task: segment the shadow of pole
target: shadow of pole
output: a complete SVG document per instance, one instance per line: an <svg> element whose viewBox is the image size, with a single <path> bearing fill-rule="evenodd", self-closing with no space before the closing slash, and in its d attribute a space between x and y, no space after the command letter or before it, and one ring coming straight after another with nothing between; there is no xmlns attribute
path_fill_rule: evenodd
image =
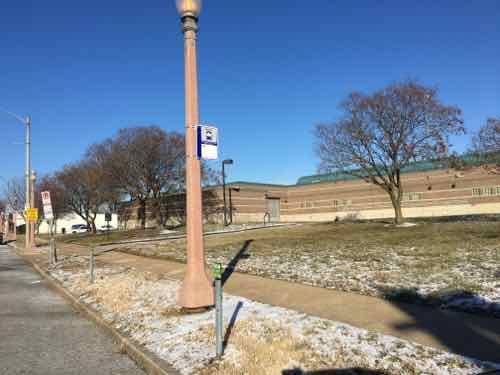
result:
<svg viewBox="0 0 500 375"><path fill-rule="evenodd" d="M282 375L387 375L387 373L376 370L372 370L360 368L347 368L345 369L328 369L313 371L304 371L300 369L284 370L282 371Z"/></svg>
<svg viewBox="0 0 500 375"><path fill-rule="evenodd" d="M237 265L241 259L246 259L250 256L247 254L245 254L253 240L246 240L243 246L238 252L231 260L225 269L222 275L222 286L225 286L224 285L235 270Z"/></svg>
<svg viewBox="0 0 500 375"><path fill-rule="evenodd" d="M223 350L225 350L227 346L233 329L236 323L238 315L240 311L243 306L243 302L239 301L232 315L227 327L223 342Z"/></svg>

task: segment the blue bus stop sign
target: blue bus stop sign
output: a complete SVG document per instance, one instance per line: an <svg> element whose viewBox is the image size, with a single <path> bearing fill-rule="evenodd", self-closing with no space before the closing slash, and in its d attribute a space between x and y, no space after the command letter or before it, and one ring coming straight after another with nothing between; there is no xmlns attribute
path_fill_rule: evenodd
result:
<svg viewBox="0 0 500 375"><path fill-rule="evenodd" d="M218 129L211 126L207 126L201 125L197 127L197 153L198 159L202 160L218 160Z"/></svg>

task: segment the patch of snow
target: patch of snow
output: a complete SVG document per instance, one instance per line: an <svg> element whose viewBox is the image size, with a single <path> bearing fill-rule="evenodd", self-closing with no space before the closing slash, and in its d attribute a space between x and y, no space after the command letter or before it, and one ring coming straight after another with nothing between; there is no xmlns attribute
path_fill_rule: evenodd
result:
<svg viewBox="0 0 500 375"><path fill-rule="evenodd" d="M183 315L176 312L176 300L179 282L170 280L148 278L148 275L128 268L107 266L97 269L98 281L91 285L88 281L88 271L82 267L88 260L69 258L50 271L55 278L64 283L73 294L84 297L82 301L97 310L107 320L173 366L184 375L194 374L205 367L215 358L215 346L213 335L206 334L214 325L214 310L194 315ZM360 366L376 369L384 369L391 374L398 374L409 365L416 373L441 375L450 374L463 375L474 374L494 368L500 369L500 364L487 363L427 347L389 336L371 332L341 323L311 316L284 308L267 305L225 293L223 305L225 326L235 320L238 324L245 322L252 324L252 335L259 337L265 334L265 327L270 324L290 332L312 348L317 354L327 358L336 359L340 356L353 367ZM223 361L235 363L241 354L230 338ZM64 263L83 265L80 269L76 267L64 267ZM123 307L120 302L127 302Z"/></svg>

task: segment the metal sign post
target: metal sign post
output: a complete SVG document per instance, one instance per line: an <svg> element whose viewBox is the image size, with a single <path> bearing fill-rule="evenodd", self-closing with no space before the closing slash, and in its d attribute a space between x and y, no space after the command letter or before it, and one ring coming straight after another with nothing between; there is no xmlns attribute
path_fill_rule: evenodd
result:
<svg viewBox="0 0 500 375"><path fill-rule="evenodd" d="M50 262L52 265L55 261L57 263L56 247L54 235L54 218L52 205L50 191L43 191L41 193L43 209L44 217L46 219L49 226L50 243L49 250Z"/></svg>
<svg viewBox="0 0 500 375"><path fill-rule="evenodd" d="M216 355L218 359L221 359L223 354L223 341L222 336L223 314L222 301L223 303L222 280L222 264L218 263L214 265L213 271L215 282L215 304L216 310L215 314L216 346Z"/></svg>
<svg viewBox="0 0 500 375"><path fill-rule="evenodd" d="M95 251L94 247L91 247L90 254L90 263L89 267L90 279L90 283L93 284L95 280L94 272L95 270L95 255L94 251Z"/></svg>
<svg viewBox="0 0 500 375"><path fill-rule="evenodd" d="M112 213L110 212L106 212L105 215L106 226L107 240L109 240L110 224L110 223L112 220Z"/></svg>

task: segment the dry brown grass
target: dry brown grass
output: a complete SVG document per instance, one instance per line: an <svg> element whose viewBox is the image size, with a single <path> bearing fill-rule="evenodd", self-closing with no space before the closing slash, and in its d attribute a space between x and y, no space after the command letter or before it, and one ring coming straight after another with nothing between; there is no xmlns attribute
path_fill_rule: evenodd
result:
<svg viewBox="0 0 500 375"><path fill-rule="evenodd" d="M96 300L103 304L106 308L114 313L123 313L130 310L134 302L133 298L136 292L140 280L132 282L130 278L124 278L114 277L111 283L107 281L105 285L101 285L98 281L91 290L91 294L96 298Z"/></svg>
<svg viewBox="0 0 500 375"><path fill-rule="evenodd" d="M257 327L255 323L247 322L240 322L233 329L230 342L238 352L238 356L232 360L227 360L220 362L216 362L199 372L198 375L247 375L251 374L268 375L281 375L283 370L297 368L315 370L325 367L333 367L333 363L323 358L303 341L291 334L289 330L271 324ZM212 325L205 333L213 340L214 330Z"/></svg>

